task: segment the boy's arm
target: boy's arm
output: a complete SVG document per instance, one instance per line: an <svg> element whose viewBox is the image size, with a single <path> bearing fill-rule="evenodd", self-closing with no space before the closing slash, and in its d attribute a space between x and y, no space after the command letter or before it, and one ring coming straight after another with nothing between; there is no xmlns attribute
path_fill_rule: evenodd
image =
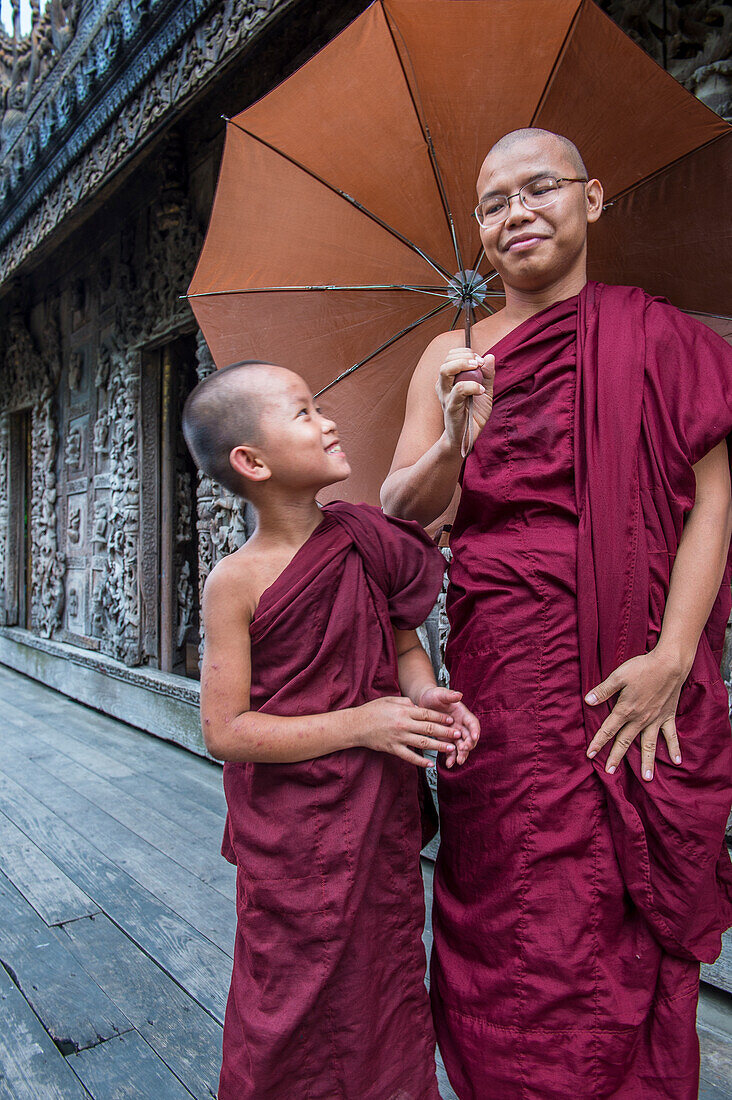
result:
<svg viewBox="0 0 732 1100"><path fill-rule="evenodd" d="M394 628L394 634L398 659L399 682L403 694L411 699L417 706L435 708L452 718L459 736L454 745L454 751L447 752L446 765L450 768L455 762L463 764L471 750L476 745L480 735L480 723L462 702L462 693L437 685L431 662L414 630L404 631Z"/></svg>
<svg viewBox="0 0 732 1100"><path fill-rule="evenodd" d="M225 559L211 573L205 584L202 607L205 630L205 642L201 681L201 722L206 749L217 759L235 762L290 763L312 759L346 748L363 747L392 753L426 768L431 762L418 755L420 748L446 752L460 735L452 731L453 717L436 710L414 705L410 699L384 698L356 707L328 713L289 717L277 716L250 710L251 659L249 629L254 605L239 572L231 568L230 559Z"/></svg>

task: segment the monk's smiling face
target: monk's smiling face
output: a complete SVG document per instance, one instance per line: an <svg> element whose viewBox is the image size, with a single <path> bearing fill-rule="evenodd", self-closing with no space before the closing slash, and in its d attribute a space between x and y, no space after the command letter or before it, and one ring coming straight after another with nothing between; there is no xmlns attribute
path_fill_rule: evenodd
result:
<svg viewBox="0 0 732 1100"><path fill-rule="evenodd" d="M552 205L536 210L529 210L515 196L505 219L480 230L480 234L487 258L501 276L505 285L520 291L538 292L586 265L586 226L599 218L602 208L602 187L596 179L586 183L561 183ZM557 136L541 130L528 130L509 135L496 144L483 163L477 185L478 201L492 194L512 196L528 182L547 175L560 179L586 176L581 159L573 154L573 147Z"/></svg>

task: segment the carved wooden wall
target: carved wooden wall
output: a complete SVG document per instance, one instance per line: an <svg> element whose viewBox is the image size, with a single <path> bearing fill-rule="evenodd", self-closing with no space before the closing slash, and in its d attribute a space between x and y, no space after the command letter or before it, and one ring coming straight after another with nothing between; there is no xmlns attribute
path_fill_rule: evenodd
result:
<svg viewBox="0 0 732 1100"><path fill-rule="evenodd" d="M18 527L11 517L13 414L29 408L31 453L29 602L32 631L102 652L129 665L165 663L180 671L186 650L198 638L197 597L214 563L248 537L252 518L225 489L191 470L178 437L169 455L168 610L165 625L159 618L163 527L160 522L160 396L156 372L167 348L181 357L174 420L190 386L213 369L210 353L181 297L195 265L210 204L222 138L216 110L199 122L198 107L187 116L185 136L169 126L177 102L203 86L283 0L252 0L236 5L190 0L191 20L196 7L197 33L184 37L183 6L176 17L181 50L150 61L149 79L88 139L86 151L38 202L0 253L5 271L20 269L63 220L99 191L100 181L125 164L136 144L165 120L169 130L111 198L108 190L96 213L84 207L83 226L48 253L0 304L0 619L18 623L16 558ZM707 0L599 0L604 9L672 73L722 111L709 89L729 88L732 18L726 6ZM39 125L58 104L45 101L43 90L75 65L83 44L102 42L101 26L87 17L96 5L60 0L36 23L34 40L18 44L0 35L0 147L18 153L22 125ZM22 190L22 180L41 159L42 139L29 139L20 163L3 164L1 186ZM277 50L270 48L255 79L243 62L236 78L244 97L276 78ZM163 0L142 7L133 0L102 0L110 12L134 9L140 22L165 6ZM316 13L330 5L300 5L291 25L312 34ZM337 17L345 22L363 3L347 0ZM94 64L105 65L111 55L95 45ZM290 47L288 65L309 40ZM88 72L81 83L88 92L94 82Z"/></svg>
<svg viewBox="0 0 732 1100"><path fill-rule="evenodd" d="M198 587L217 559L247 537L246 519L231 496L206 479L198 480L179 431L181 406L196 380L214 367L186 302L180 300L201 247L202 231L189 201L184 149L175 132L163 142L154 165L155 201L132 210L121 224L101 233L99 246L80 258L71 247L55 298L29 309L25 287L18 288L0 348L0 582L7 576L13 554L8 477L11 457L10 414L19 409L32 409L32 630L37 633L101 652L129 665L148 663L180 672L195 673L198 636ZM143 364L161 364L164 348L175 348L174 431L169 475L171 507L167 534L160 529L160 393L141 389ZM168 621L152 620L160 611L161 540L169 538L171 589ZM17 613L3 601L5 623L18 624Z"/></svg>

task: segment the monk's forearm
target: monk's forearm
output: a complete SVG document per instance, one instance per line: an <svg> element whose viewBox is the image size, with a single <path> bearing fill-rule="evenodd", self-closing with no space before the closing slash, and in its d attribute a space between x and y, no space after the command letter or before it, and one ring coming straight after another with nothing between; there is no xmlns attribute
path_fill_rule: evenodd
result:
<svg viewBox="0 0 732 1100"><path fill-rule="evenodd" d="M350 708L329 713L289 717L249 711L238 715L229 722L204 718L202 724L206 746L213 757L227 762L280 763L295 763L360 745L362 732L357 708Z"/></svg>
<svg viewBox="0 0 732 1100"><path fill-rule="evenodd" d="M719 590L726 562L732 528L732 508L728 499L710 503L706 502L695 505L685 524L673 568L660 637L656 648L677 663L681 674L685 678L691 669L701 635Z"/></svg>
<svg viewBox="0 0 732 1100"><path fill-rule="evenodd" d="M381 500L384 511L399 518L415 520L426 527L448 508L455 492L462 463L460 449L451 444L445 432L439 439L415 464L392 472L385 481L381 491Z"/></svg>

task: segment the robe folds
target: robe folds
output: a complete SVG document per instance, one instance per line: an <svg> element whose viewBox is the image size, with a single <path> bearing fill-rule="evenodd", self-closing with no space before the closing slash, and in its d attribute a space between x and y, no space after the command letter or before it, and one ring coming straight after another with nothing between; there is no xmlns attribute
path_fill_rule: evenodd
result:
<svg viewBox="0 0 732 1100"><path fill-rule="evenodd" d="M732 755L727 696L718 665L729 608L729 567L676 710L683 765L673 766L661 737L653 782L642 781L638 739L613 777L603 771L609 747L589 762L585 750L610 708L585 706L582 696L626 659L652 649L659 635L675 552L696 491L692 466L732 432L732 351L713 331L638 289L590 283L575 297L553 305L517 327L492 349L497 361L494 412L463 468L461 503L453 530L448 611L452 628L446 656L452 684L482 721L481 741L462 769L438 774L442 837L435 878L432 996L437 1036L451 1080L461 1100L563 1098L638 1100L695 1100L698 1087L698 1045L695 1024L699 961L713 961L720 949L720 933L732 923L732 875L723 837L729 809Z"/></svg>
<svg viewBox="0 0 732 1100"><path fill-rule="evenodd" d="M421 839L417 768L390 754L356 748L293 764L224 764L224 783L228 812L222 852L237 868L237 927L232 980L225 1020L219 1100L438 1100L434 1063L434 1034L424 982L424 904L419 862ZM445 560L416 524L388 519L375 507L337 502L324 506L322 523L261 598L251 625L251 709L283 716L323 713L361 705L378 697L400 695L393 627L410 630L425 620L440 590Z"/></svg>

